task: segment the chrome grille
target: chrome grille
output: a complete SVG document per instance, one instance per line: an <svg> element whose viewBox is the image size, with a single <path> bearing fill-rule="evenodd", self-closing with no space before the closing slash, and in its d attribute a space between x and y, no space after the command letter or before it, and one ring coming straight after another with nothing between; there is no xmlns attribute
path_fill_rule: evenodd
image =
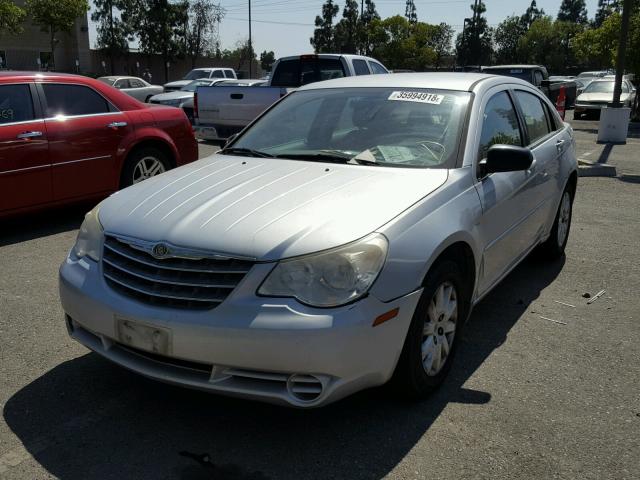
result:
<svg viewBox="0 0 640 480"><path fill-rule="evenodd" d="M175 308L198 309L211 309L223 302L244 277L253 265L253 261L233 259L172 257L159 259L127 242L112 236L106 236L104 246L102 262L104 278L109 286L120 293L148 304Z"/></svg>

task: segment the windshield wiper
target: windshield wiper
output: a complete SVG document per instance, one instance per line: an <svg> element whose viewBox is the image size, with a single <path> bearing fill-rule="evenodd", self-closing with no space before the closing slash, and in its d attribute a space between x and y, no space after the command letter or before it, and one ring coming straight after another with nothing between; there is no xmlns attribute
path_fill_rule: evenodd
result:
<svg viewBox="0 0 640 480"><path fill-rule="evenodd" d="M276 158L322 162L339 163L344 164L349 163L351 156L347 156L340 154L331 152L316 151L318 152L300 153L290 153L278 155L275 156Z"/></svg>
<svg viewBox="0 0 640 480"><path fill-rule="evenodd" d="M253 157L264 158L276 158L274 155L258 150L248 148L238 147L231 147L227 148L223 148L219 153L226 154L241 155Z"/></svg>

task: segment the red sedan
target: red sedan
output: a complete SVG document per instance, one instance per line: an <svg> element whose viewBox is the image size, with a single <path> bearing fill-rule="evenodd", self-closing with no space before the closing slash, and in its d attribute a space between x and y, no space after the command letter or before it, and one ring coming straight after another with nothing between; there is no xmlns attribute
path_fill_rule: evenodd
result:
<svg viewBox="0 0 640 480"><path fill-rule="evenodd" d="M197 160L198 154L197 144L190 124L182 110L177 108L147 105L99 81L81 76L62 74L2 72L0 76L0 217L60 204L102 197L116 190L138 182L177 166Z"/></svg>

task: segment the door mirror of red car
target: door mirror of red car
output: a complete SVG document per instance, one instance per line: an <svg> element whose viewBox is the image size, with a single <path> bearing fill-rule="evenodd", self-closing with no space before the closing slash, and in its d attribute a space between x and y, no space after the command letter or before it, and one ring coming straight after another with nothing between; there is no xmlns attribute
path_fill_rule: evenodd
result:
<svg viewBox="0 0 640 480"><path fill-rule="evenodd" d="M529 169L533 162L533 155L530 149L523 147L511 145L494 145L489 148L486 159L480 162L480 176L482 177L491 173L503 172L522 171Z"/></svg>

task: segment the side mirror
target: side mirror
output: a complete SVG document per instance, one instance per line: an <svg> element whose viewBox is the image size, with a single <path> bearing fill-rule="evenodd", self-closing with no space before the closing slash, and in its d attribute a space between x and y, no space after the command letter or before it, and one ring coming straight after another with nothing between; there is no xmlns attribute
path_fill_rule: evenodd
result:
<svg viewBox="0 0 640 480"><path fill-rule="evenodd" d="M491 173L503 172L522 171L529 169L533 162L533 155L530 149L522 147L510 145L494 145L489 148L486 159L479 163L481 177Z"/></svg>

